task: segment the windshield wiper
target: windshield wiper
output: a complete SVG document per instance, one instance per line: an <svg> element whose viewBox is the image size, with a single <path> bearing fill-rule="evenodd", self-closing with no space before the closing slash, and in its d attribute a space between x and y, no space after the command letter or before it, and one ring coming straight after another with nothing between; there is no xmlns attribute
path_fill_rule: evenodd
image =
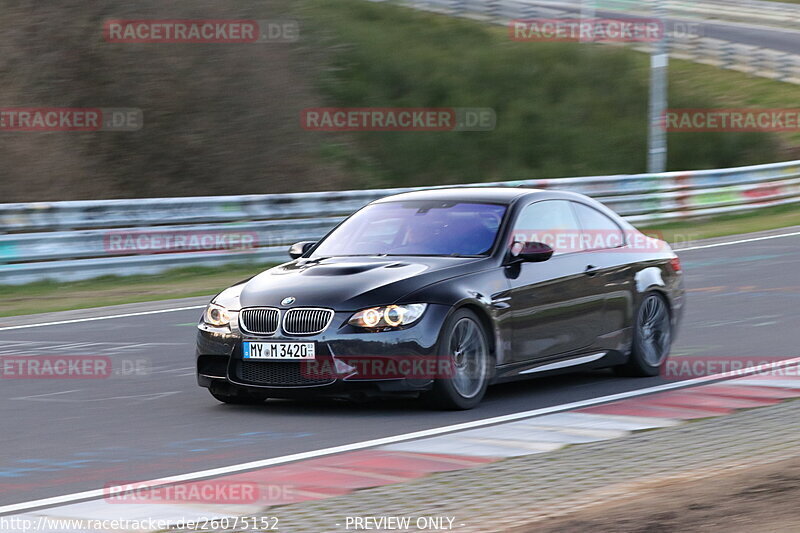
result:
<svg viewBox="0 0 800 533"><path fill-rule="evenodd" d="M376 254L352 254L338 255L334 255L328 256L322 259L335 258L360 257L384 257L388 254L380 254L374 253Z"/></svg>
<svg viewBox="0 0 800 533"><path fill-rule="evenodd" d="M485 254L478 255L456 254L384 254L388 257L443 257L466 258L477 258L486 257Z"/></svg>

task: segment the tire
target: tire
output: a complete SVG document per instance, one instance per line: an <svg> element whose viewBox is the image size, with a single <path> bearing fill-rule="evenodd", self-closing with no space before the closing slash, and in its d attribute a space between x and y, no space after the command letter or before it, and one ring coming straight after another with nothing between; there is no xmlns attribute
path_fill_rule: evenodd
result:
<svg viewBox="0 0 800 533"><path fill-rule="evenodd" d="M224 392L209 390L210 394L217 400L223 403L234 405L258 405L264 403L267 397L253 394L241 389L232 388Z"/></svg>
<svg viewBox="0 0 800 533"><path fill-rule="evenodd" d="M466 410L477 406L485 395L493 362L488 335L481 321L475 313L467 309L460 309L450 316L442 329L437 350L439 357L450 358L448 375L439 375L435 380L432 389L424 394L424 398L430 407L443 410Z"/></svg>
<svg viewBox="0 0 800 533"><path fill-rule="evenodd" d="M626 364L614 368L618 375L634 377L650 377L657 376L668 358L671 347L672 333L671 313L666 299L661 294L654 292L648 292L644 296L636 312L633 333L632 349Z"/></svg>

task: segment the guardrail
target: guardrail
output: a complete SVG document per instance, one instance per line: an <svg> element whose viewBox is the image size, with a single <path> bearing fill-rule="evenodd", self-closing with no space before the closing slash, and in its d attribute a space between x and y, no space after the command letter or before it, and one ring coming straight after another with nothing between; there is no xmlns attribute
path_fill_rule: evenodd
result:
<svg viewBox="0 0 800 533"><path fill-rule="evenodd" d="M592 8L601 13L614 12L645 16L652 15L655 0L552 0L390 0L406 4L416 8L440 11L458 15L466 13L482 14L488 17L498 17L514 15L510 18L525 18L516 16L521 13L525 16L544 16L549 13L557 15L564 10L579 11L584 7ZM790 29L800 26L800 4L757 0L668 0L662 4L670 15L679 18L694 18L698 20L719 20L772 25L777 27Z"/></svg>
<svg viewBox="0 0 800 533"><path fill-rule="evenodd" d="M666 3L666 7L671 13L681 16L694 16L706 19L717 19L751 23L772 25L783 28L795 28L800 26L800 5L791 3L754 0L673 0ZM633 2L623 0L597 0L619 5L621 9L626 9L621 4L629 5Z"/></svg>
<svg viewBox="0 0 800 533"><path fill-rule="evenodd" d="M85 279L105 275L149 274L183 266L212 266L232 263L281 262L287 259L286 246L297 241L318 239L349 214L373 200L419 187L378 190L212 197L82 201L43 203L0 204L0 284L20 284L47 279L63 281ZM583 193L596 198L637 225L646 226L661 222L752 210L764 207L800 202L800 160L783 163L727 169L649 174L526 180L473 184L477 186L525 187L568 190ZM208 251L178 251L177 239L195 239L202 250L202 240L221 237L229 238L233 249L221 250L212 246ZM136 240L143 236L146 245L140 247ZM180 250L197 249L187 245Z"/></svg>
<svg viewBox="0 0 800 533"><path fill-rule="evenodd" d="M791 54L774 50L743 44L732 43L722 40L707 38L692 38L671 41L670 57L688 60L730 70L736 70L754 76L774 79L785 82L796 84L800 84L800 55ZM648 47L636 47L643 51L648 51Z"/></svg>
<svg viewBox="0 0 800 533"><path fill-rule="evenodd" d="M773 26L783 28L797 28L800 24L800 5L786 2L755 0L668 0L662 3L671 16L682 18L693 18L705 20L720 20ZM647 16L652 13L652 9L655 4L653 0L516 0L520 3L545 8L562 8L579 9L585 4L601 12L613 12L628 13ZM460 0L412 0L416 3L445 4L457 5L461 3L479 3L474 1ZM480 3L487 4L494 2L506 3L503 0L488 0Z"/></svg>
<svg viewBox="0 0 800 533"><path fill-rule="evenodd" d="M766 48L699 36L698 35L672 35L669 41L670 57L747 73L754 76L763 77L800 85L800 55ZM578 0L390 0L400 5L447 15L471 18L494 24L508 24L511 20L542 18L554 19L580 16L582 2ZM751 22L762 20L777 21L788 27L800 27L800 4L786 4L748 0L704 0L700 2L671 1L666 4L670 17L680 17L693 15ZM636 0L597 0L595 8L601 12L615 11L632 16L652 16L652 3ZM651 45L643 44L628 44L637 50L648 52ZM607 43L617 45L621 43Z"/></svg>

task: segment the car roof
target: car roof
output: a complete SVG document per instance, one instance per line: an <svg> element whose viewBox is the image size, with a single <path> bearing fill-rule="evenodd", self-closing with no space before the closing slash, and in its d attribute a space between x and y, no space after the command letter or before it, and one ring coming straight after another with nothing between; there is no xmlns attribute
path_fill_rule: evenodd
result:
<svg viewBox="0 0 800 533"><path fill-rule="evenodd" d="M516 199L534 192L545 192L534 189L525 189L510 187L453 187L451 188L439 188L422 190L392 195L373 202L377 203L420 200L445 201L485 202L490 203L510 204Z"/></svg>

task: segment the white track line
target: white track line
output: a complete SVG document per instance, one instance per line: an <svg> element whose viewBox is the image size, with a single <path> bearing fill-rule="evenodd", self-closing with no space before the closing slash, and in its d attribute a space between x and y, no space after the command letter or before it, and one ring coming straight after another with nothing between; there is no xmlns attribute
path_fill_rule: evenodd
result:
<svg viewBox="0 0 800 533"><path fill-rule="evenodd" d="M345 452L353 451L464 430L493 425L552 413L577 409L614 401L726 379L745 376L800 363L800 357L739 370L682 381L575 402L452 425L338 446L223 467L189 473L137 483L137 489L147 486L153 487L214 477ZM0 507L0 515L13 512L28 511L33 509L77 502L82 500L97 499L120 493L129 492L124 486L116 486L8 505Z"/></svg>
<svg viewBox="0 0 800 533"><path fill-rule="evenodd" d="M78 323L92 321L131 317L180 311L188 310L201 309L205 307L204 304L200 306L192 306L159 310L130 313L114 315L84 318L33 324L28 324L12 326L0 327L0 331L14 330L19 329L59 325Z"/></svg>
<svg viewBox="0 0 800 533"><path fill-rule="evenodd" d="M800 231L791 233L756 237L734 241L688 247L674 250L677 253L694 250L705 249L738 244L767 240L800 235Z"/></svg>

